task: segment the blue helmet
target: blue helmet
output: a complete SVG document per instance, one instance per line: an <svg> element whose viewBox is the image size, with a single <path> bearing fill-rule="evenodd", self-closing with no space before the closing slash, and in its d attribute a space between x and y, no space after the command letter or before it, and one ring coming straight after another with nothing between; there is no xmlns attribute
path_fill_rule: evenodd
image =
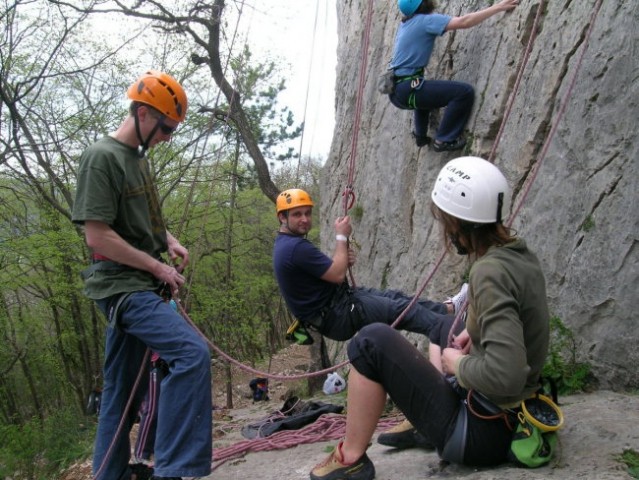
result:
<svg viewBox="0 0 639 480"><path fill-rule="evenodd" d="M398 5L399 9L405 16L409 16L415 13L419 7L423 0L398 0Z"/></svg>

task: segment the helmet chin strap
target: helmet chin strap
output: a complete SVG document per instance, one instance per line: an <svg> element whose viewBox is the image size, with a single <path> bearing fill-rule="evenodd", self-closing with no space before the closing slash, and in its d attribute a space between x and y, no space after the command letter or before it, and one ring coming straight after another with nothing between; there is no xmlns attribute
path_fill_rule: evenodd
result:
<svg viewBox="0 0 639 480"><path fill-rule="evenodd" d="M144 157L147 150L148 150L150 141L153 137L162 124L160 120L157 121L155 126L145 140L143 139L140 128L140 124L137 110L136 108L134 117L136 133L140 144L138 147L138 154L140 157Z"/></svg>

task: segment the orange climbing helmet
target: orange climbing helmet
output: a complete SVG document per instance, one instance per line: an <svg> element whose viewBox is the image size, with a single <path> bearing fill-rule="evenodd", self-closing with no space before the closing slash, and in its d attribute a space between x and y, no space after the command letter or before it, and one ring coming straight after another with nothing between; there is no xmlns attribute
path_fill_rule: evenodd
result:
<svg viewBox="0 0 639 480"><path fill-rule="evenodd" d="M280 212L303 206L309 206L313 208L314 204L309 194L303 190L299 189L289 189L282 192L277 196L276 203L276 213L279 214Z"/></svg>
<svg viewBox="0 0 639 480"><path fill-rule="evenodd" d="M127 94L128 98L134 101L149 105L157 110L167 117L177 122L182 122L185 118L188 105L187 97L181 85L171 76L165 73L154 70L148 70L133 83L128 89Z"/></svg>

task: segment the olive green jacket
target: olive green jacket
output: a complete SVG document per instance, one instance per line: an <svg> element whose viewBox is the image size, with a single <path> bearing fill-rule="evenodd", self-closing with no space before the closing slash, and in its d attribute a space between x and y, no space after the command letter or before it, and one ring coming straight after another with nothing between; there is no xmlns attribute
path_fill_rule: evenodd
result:
<svg viewBox="0 0 639 480"><path fill-rule="evenodd" d="M545 281L537 257L528 250L524 241L520 239L501 247L491 247L488 252L474 263L470 271L469 288L469 303L466 327L472 341L470 352L457 363L457 376L460 384L469 389L477 390L502 407L513 406L534 393L539 386L539 378L547 355L549 340L549 314L546 297Z"/></svg>

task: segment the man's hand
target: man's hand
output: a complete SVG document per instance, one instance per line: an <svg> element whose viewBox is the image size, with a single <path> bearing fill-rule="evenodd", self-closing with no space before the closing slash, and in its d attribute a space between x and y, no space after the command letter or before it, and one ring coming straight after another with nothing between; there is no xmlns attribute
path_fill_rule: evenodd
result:
<svg viewBox="0 0 639 480"><path fill-rule="evenodd" d="M178 272L178 273L182 273L188 264L189 262L189 255L188 250L184 247L167 231L168 254L171 261L175 266ZM182 260L178 263L176 263L178 259Z"/></svg>
<svg viewBox="0 0 639 480"><path fill-rule="evenodd" d="M172 297L178 297L179 289L185 282L185 277L176 269L178 268L172 266L158 261L158 267L154 273L154 276L169 286Z"/></svg>
<svg viewBox="0 0 639 480"><path fill-rule="evenodd" d="M503 1L499 2L498 7L503 11L508 11L514 9L518 4L519 6L519 0L501 0Z"/></svg>
<svg viewBox="0 0 639 480"><path fill-rule="evenodd" d="M350 223L350 219L348 215L344 217L338 217L334 224L335 231L337 235L344 235L348 237L352 234L352 227Z"/></svg>
<svg viewBox="0 0 639 480"><path fill-rule="evenodd" d="M348 251L348 266L351 267L355 264L356 260L356 255L355 251L351 248L349 246Z"/></svg>

